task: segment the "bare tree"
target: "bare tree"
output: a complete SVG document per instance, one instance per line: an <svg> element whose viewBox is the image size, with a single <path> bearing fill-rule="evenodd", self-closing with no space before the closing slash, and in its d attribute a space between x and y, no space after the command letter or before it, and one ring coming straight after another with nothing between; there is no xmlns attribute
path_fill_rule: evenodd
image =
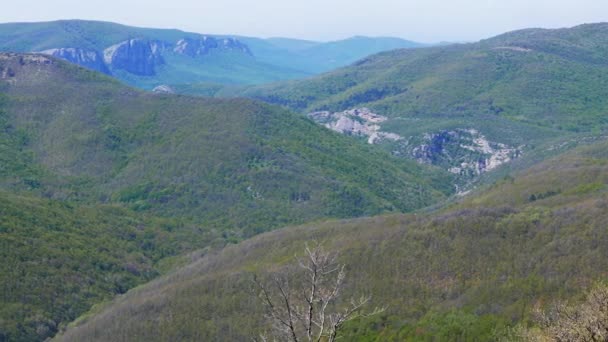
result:
<svg viewBox="0 0 608 342"><path fill-rule="evenodd" d="M317 342L324 341L333 342L338 338L340 330L346 322L359 317L374 315L384 311L384 308L378 308L364 314L363 309L370 300L371 296L362 296L357 299L351 299L349 303L340 308L336 308L336 301L343 287L346 275L345 270L345 265L337 263L337 253L326 252L319 243L315 243L313 249L306 244L304 258L297 258L299 268L302 272L303 279L291 283L287 277L274 276L268 284L264 284L256 278L254 279L260 291L259 295L267 311L267 315L272 324L273 335L276 339L296 342L313 341ZM268 341L267 336L261 336L261 341Z"/></svg>
<svg viewBox="0 0 608 342"><path fill-rule="evenodd" d="M545 311L538 304L534 311L535 319L540 327L532 328L520 327L516 329L510 339L514 341L535 341L539 342L552 341L562 342L571 341L593 342L608 341L608 286L598 286L588 293L586 301L577 305L568 305L563 302L554 303L550 309Z"/></svg>
<svg viewBox="0 0 608 342"><path fill-rule="evenodd" d="M554 305L553 309L548 312L537 311L537 318L546 334L552 339L556 341L608 341L608 287L604 286L599 286L588 293L586 302L576 306L569 306L563 303L558 303Z"/></svg>

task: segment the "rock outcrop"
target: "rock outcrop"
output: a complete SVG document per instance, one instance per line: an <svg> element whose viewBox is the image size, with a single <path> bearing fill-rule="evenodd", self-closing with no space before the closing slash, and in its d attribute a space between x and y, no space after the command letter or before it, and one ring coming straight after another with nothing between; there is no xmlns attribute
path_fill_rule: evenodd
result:
<svg viewBox="0 0 608 342"><path fill-rule="evenodd" d="M154 87L152 91L153 93L164 94L174 94L175 92L170 86L166 85L161 85Z"/></svg>
<svg viewBox="0 0 608 342"><path fill-rule="evenodd" d="M174 53L186 55L192 57L204 56L214 51L235 51L250 55L253 55L247 45L234 38L218 38L207 36L201 36L200 39L185 38L178 41L173 49Z"/></svg>
<svg viewBox="0 0 608 342"><path fill-rule="evenodd" d="M324 111L309 113L308 117L314 121L332 130L346 135L361 136L368 137L368 143L373 144L378 143L383 140L389 140L396 141L402 138L395 133L383 132L380 131L381 128L379 124L387 120L387 117L374 113L367 108L358 108L341 112L334 112Z"/></svg>
<svg viewBox="0 0 608 342"><path fill-rule="evenodd" d="M131 39L112 46L104 50L104 62L113 69L124 70L135 75L146 76L151 76L156 74L156 66L164 64L164 60L161 53L163 46L157 42L152 42L140 39Z"/></svg>
<svg viewBox="0 0 608 342"><path fill-rule="evenodd" d="M184 38L174 43L160 40L150 40L142 38L125 40L106 48L101 52L94 49L67 47L56 48L43 51L40 53L66 60L72 63L110 75L115 71L121 70L139 76L156 76L157 67L166 64L163 55L172 54L184 55L192 57L199 57L215 52L236 52L247 55L252 55L248 46L235 38L224 38L201 35L197 38Z"/></svg>
<svg viewBox="0 0 608 342"><path fill-rule="evenodd" d="M453 129L423 135L422 143L412 145L411 141L405 144L407 150L418 162L440 166L452 173L462 176L473 177L494 169L520 156L523 148L512 147L502 143L489 141L485 136L475 129Z"/></svg>
<svg viewBox="0 0 608 342"><path fill-rule="evenodd" d="M104 62L102 55L96 50L77 48L56 48L43 51L41 53L63 59L75 64L110 75L110 71Z"/></svg>

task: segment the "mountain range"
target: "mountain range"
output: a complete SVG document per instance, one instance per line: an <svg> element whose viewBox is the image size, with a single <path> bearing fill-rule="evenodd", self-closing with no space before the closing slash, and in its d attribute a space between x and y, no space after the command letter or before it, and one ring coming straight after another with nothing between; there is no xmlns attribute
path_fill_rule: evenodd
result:
<svg viewBox="0 0 608 342"><path fill-rule="evenodd" d="M371 295L372 305L387 308L380 314L349 321L341 335L348 341L512 340L514 328L538 326L534 313L557 300L577 300L590 286L607 281L608 210L607 141L608 24L589 24L560 30L527 29L473 43L391 50L360 59L353 51L364 54L373 42L360 37L334 44L277 38L265 39L189 34L176 30L139 29L102 22L63 21L47 23L0 25L0 49L15 51L0 53L0 257L0 341L83 341L252 340L268 327L253 282L291 275L307 242L319 241L346 265L346 278L337 306L360 294ZM269 76L258 81L202 77L197 58L226 68L237 73L245 58L252 62L246 69L259 77L262 58ZM234 84L286 79L284 71L299 64L296 78L334 67L326 58L355 63L316 76L261 85ZM166 87L151 93L122 83L148 89L161 84ZM379 45L395 47L403 42L386 39ZM293 64L276 56L293 56Z"/></svg>
<svg viewBox="0 0 608 342"><path fill-rule="evenodd" d="M132 85L147 89L167 84L175 85L206 82L237 84L261 83L279 80L306 77L349 64L372 53L398 48L420 47L422 44L396 38L386 38L354 37L344 40L325 43L284 38L274 38L268 39L192 33L173 29L138 28L107 22L75 20L62 20L53 22L0 24L0 51L13 52L42 52L113 76Z"/></svg>

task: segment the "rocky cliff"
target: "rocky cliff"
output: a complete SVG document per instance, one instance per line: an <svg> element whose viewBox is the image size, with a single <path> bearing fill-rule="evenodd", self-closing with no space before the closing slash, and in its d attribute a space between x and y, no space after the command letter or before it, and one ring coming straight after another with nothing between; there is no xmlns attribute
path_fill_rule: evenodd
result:
<svg viewBox="0 0 608 342"><path fill-rule="evenodd" d="M200 39L185 38L178 41L173 50L176 53L194 57L206 55L213 51L235 51L247 54L252 55L251 51L247 45L234 38L216 38L208 36L201 36Z"/></svg>
<svg viewBox="0 0 608 342"><path fill-rule="evenodd" d="M82 66L87 68L107 74L111 74L110 71L104 62L102 55L96 50L77 48L56 48L43 51L41 53L57 57Z"/></svg>
<svg viewBox="0 0 608 342"><path fill-rule="evenodd" d="M414 137L402 144L403 149L420 163L436 165L444 168L454 174L465 177L475 177L521 156L523 147L513 147L502 143L490 141L476 129L455 129L425 134L420 142Z"/></svg>
<svg viewBox="0 0 608 342"><path fill-rule="evenodd" d="M517 147L509 146L505 144L488 140L481 132L471 128L460 128L427 133L422 136L416 136L404 137L392 132L383 131L381 124L390 119L385 116L373 112L367 108L357 108L340 112L321 111L309 113L308 117L317 123L342 134L353 136L366 137L369 144L390 143L395 144L391 147L393 154L415 159L418 163L438 166L456 175L461 179L467 181L510 161L521 156L524 146Z"/></svg>
<svg viewBox="0 0 608 342"><path fill-rule="evenodd" d="M104 50L104 62L113 69L124 70L135 75L146 76L151 76L156 74L155 70L156 66L164 64L164 60L161 53L164 46L157 42L152 42L141 39L131 39L114 45Z"/></svg>
<svg viewBox="0 0 608 342"><path fill-rule="evenodd" d="M375 144L385 140L389 140L396 141L402 139L398 134L381 131L380 123L386 121L387 117L374 113L369 108L358 108L341 112L334 112L324 111L309 113L308 117L314 121L334 131L347 135L367 137L368 144Z"/></svg>
<svg viewBox="0 0 608 342"><path fill-rule="evenodd" d="M150 36L137 36L137 38L121 41L110 46L95 48L74 46L70 47L58 47L37 52L59 58L84 67L110 75L114 74L116 77L127 76L123 72L140 76L157 76L158 66L174 63L173 56L182 55L194 58L207 55L216 52L232 52L248 56L254 56L246 44L235 38L225 37L216 37L204 35L191 35L178 39L180 35L173 38L164 37L163 39L154 38Z"/></svg>

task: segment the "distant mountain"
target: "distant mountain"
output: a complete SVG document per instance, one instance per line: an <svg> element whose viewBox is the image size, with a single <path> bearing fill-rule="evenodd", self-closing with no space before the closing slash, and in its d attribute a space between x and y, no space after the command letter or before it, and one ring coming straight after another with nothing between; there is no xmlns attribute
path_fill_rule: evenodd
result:
<svg viewBox="0 0 608 342"><path fill-rule="evenodd" d="M423 44L397 38L383 37L366 37L358 36L342 40L323 43L283 38L272 38L263 40L248 38L241 38L250 45L258 59L272 65L279 65L283 67L289 67L315 74L328 71L351 64L362 58L379 52L396 49L424 47Z"/></svg>
<svg viewBox="0 0 608 342"><path fill-rule="evenodd" d="M359 293L372 294L371 306L387 306L387 311L378 316L352 321L346 324L344 341L469 341L512 340L513 325L532 325L535 309L549 306L556 299L577 299L584 290L596 282L605 282L608 269L608 144L602 142L591 146L581 147L506 178L489 188L464 198L450 208L428 214L383 216L343 221L318 222L272 232L207 255L174 272L127 293L104 307L96 308L56 340L61 341L109 341L125 336L129 339L160 341L184 339L246 341L265 332L264 310L252 289L254 276L263 279L291 274L298 268L294 256L302 255L305 243L315 240L322 241L326 249L340 253L339 262L347 264L345 287L341 295L342 302Z"/></svg>
<svg viewBox="0 0 608 342"><path fill-rule="evenodd" d="M304 77L349 64L370 54L395 48L420 46L416 43L392 38L355 38L329 43L311 42L285 38L263 39L200 34L166 29L155 29L131 27L113 23L77 20L62 20L53 22L0 24L0 51L15 52L43 52L116 77L132 85L148 89L161 85L175 85L206 82L237 84L251 84Z"/></svg>

